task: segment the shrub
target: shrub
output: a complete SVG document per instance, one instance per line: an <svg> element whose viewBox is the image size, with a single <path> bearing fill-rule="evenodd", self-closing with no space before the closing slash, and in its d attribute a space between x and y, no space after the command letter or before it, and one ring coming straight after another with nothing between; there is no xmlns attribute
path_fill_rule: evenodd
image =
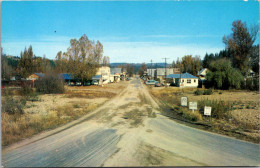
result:
<svg viewBox="0 0 260 168"><path fill-rule="evenodd" d="M196 95L202 95L203 94L202 91L197 89L194 93Z"/></svg>
<svg viewBox="0 0 260 168"><path fill-rule="evenodd" d="M24 112L23 108L24 104L23 105L22 101L18 100L16 100L12 97L10 96L6 96L2 103L2 112L4 112L12 115L17 114L24 114Z"/></svg>
<svg viewBox="0 0 260 168"><path fill-rule="evenodd" d="M231 108L231 106L229 102L225 102L221 100L210 100L206 99L208 100L202 100L198 101L198 107L201 112L204 112L204 106L208 106L212 107L211 116L215 118L219 118L217 119L228 117L229 113L229 111Z"/></svg>
<svg viewBox="0 0 260 168"><path fill-rule="evenodd" d="M48 94L55 93L64 93L65 89L64 88L64 82L61 77L57 74L46 74L45 76L41 78L36 81L35 82L36 91L42 93Z"/></svg>
<svg viewBox="0 0 260 168"><path fill-rule="evenodd" d="M213 94L213 93L212 89L206 89L205 91L204 89L203 95L209 95Z"/></svg>
<svg viewBox="0 0 260 168"><path fill-rule="evenodd" d="M220 94L222 94L221 90L219 93Z"/></svg>
<svg viewBox="0 0 260 168"><path fill-rule="evenodd" d="M191 121L198 121L202 120L202 116L199 112L195 111L193 112L189 110L190 111L184 111L183 115L182 116L186 119L187 119Z"/></svg>
<svg viewBox="0 0 260 168"><path fill-rule="evenodd" d="M27 82L26 83L25 81L21 83L21 87L20 94L25 96L29 95L33 93L33 90L31 86L31 83Z"/></svg>

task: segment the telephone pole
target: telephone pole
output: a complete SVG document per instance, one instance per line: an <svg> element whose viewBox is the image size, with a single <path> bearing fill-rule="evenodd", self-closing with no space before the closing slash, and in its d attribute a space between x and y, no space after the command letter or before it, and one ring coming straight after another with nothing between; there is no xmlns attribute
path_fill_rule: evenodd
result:
<svg viewBox="0 0 260 168"><path fill-rule="evenodd" d="M151 73L151 80L153 76L152 74L153 70L152 72L152 58L151 61L151 71L150 69Z"/></svg>
<svg viewBox="0 0 260 168"><path fill-rule="evenodd" d="M161 59L165 59L165 82L166 80L166 60L170 58L163 58Z"/></svg>

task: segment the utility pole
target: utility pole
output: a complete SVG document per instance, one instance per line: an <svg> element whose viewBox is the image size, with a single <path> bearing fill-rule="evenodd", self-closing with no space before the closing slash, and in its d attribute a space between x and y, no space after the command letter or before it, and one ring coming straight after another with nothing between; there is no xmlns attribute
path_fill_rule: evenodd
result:
<svg viewBox="0 0 260 168"><path fill-rule="evenodd" d="M152 71L153 73L152 68L152 58L151 60L151 71L150 69L151 73L151 78L153 78Z"/></svg>
<svg viewBox="0 0 260 168"><path fill-rule="evenodd" d="M166 80L166 73L167 75L166 70L166 60L170 58L163 58L161 59L165 59L165 82Z"/></svg>

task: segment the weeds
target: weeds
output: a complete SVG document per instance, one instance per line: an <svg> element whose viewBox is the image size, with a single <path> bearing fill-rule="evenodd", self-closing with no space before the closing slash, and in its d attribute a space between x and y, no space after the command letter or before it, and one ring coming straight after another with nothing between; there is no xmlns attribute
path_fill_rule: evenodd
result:
<svg viewBox="0 0 260 168"><path fill-rule="evenodd" d="M215 118L219 119L223 118L222 119L229 116L229 112L231 108L231 104L229 102L225 102L221 100L211 100L206 99L198 101L198 107L201 112L205 111L204 110L205 105L206 106L210 106L212 107L211 116Z"/></svg>

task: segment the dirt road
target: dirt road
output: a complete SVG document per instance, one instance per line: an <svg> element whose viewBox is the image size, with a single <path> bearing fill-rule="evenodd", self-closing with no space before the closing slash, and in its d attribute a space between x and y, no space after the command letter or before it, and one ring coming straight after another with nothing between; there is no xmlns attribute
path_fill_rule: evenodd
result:
<svg viewBox="0 0 260 168"><path fill-rule="evenodd" d="M260 166L260 159L259 145L203 131L185 126L177 123L160 114L158 106L149 94L145 86L142 85L139 79L135 78L127 83L128 86L117 96L87 116L77 124L68 128L40 139L27 140L11 146L3 150L2 155L2 165L6 167L14 166L31 167L40 166L44 167L53 166L85 166L171 166Z"/></svg>

